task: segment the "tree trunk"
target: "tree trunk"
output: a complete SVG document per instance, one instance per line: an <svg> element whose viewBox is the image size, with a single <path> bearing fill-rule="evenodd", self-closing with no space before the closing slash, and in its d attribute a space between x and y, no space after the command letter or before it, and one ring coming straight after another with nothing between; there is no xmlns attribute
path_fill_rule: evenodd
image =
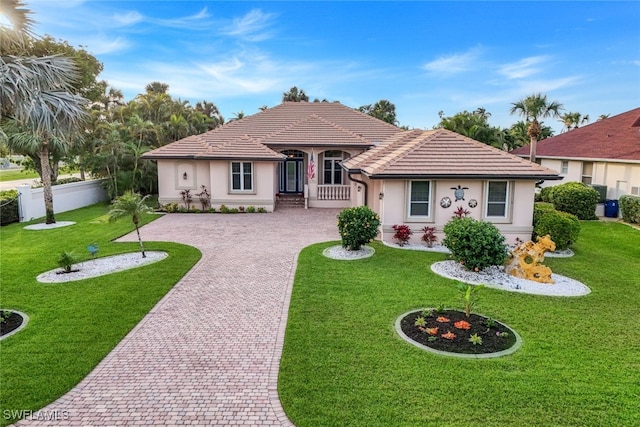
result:
<svg viewBox="0 0 640 427"><path fill-rule="evenodd" d="M43 185L43 191L46 219L46 224L52 224L56 222L54 214L52 189L51 180L51 171L49 159L48 141L44 141L41 146L39 155L41 168L42 171L41 178Z"/></svg>
<svg viewBox="0 0 640 427"><path fill-rule="evenodd" d="M140 247L143 259L144 258L146 258L145 249L144 251L143 241L142 241L138 226L136 224L136 231Z"/></svg>
<svg viewBox="0 0 640 427"><path fill-rule="evenodd" d="M530 161L535 163L536 159L537 140L538 139L532 136L530 139L530 155L529 159Z"/></svg>

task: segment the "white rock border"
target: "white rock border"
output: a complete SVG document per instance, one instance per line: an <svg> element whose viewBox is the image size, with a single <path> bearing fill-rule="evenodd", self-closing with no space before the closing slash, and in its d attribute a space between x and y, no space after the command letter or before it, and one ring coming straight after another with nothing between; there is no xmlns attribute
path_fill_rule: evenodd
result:
<svg viewBox="0 0 640 427"><path fill-rule="evenodd" d="M478 354L458 353L444 351L435 349L422 344L415 341L409 337L402 331L401 324L402 319L412 313L424 310L435 309L433 308L423 308L409 311L403 314L396 319L395 325L395 329L399 336L405 341L419 348L432 353L444 356L468 359L485 359L501 357L512 354L522 346L523 342L519 334L512 328L501 321L496 320L501 324L507 328L516 337L516 342L509 348L498 352ZM486 318L490 317L479 313L473 313Z"/></svg>
<svg viewBox="0 0 640 427"><path fill-rule="evenodd" d="M337 245L324 249L322 253L325 257L338 260L355 260L368 258L374 255L375 249L369 246L362 246L360 250L355 251L349 250L340 245Z"/></svg>
<svg viewBox="0 0 640 427"><path fill-rule="evenodd" d="M29 320L29 316L24 313L16 310L10 309L1 309L0 311L9 311L13 313L15 313L21 316L23 320L21 325L19 327L12 331L2 336L0 336L0 340L3 340L17 333L26 327L27 324Z"/></svg>
<svg viewBox="0 0 640 427"><path fill-rule="evenodd" d="M552 274L552 279L556 282L553 284L544 284L529 280L514 277L504 272L504 267L500 266L495 266L489 267L482 271L476 272L469 271L457 262L452 260L435 262L431 266L431 270L438 275L451 279L474 285L483 285L493 288L507 291L538 295L559 296L569 297L570 296L583 296L589 294L591 291L587 286L580 282L570 278L557 274Z"/></svg>
<svg viewBox="0 0 640 427"><path fill-rule="evenodd" d="M42 223L34 224L23 227L24 229L29 230L45 230L59 228L69 226L76 224L76 222L70 221L60 221L50 224Z"/></svg>
<svg viewBox="0 0 640 427"><path fill-rule="evenodd" d="M87 279L127 270L139 267L160 261L167 257L169 253L162 251L145 251L146 257L144 259L139 251L93 259L78 263L73 265L73 269L78 271L62 274L56 274L62 270L59 268L42 273L35 278L39 283L63 283Z"/></svg>
<svg viewBox="0 0 640 427"><path fill-rule="evenodd" d="M412 250L430 252L449 254L451 253L448 248L440 244L435 244L431 247L424 245L414 244L408 243L403 246L393 242L381 241L386 246L398 249L408 250Z"/></svg>

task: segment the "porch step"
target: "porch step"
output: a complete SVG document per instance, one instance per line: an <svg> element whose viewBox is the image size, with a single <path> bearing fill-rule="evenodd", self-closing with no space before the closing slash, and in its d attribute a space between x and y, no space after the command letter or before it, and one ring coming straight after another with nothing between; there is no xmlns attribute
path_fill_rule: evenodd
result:
<svg viewBox="0 0 640 427"><path fill-rule="evenodd" d="M276 200L276 208L303 208L305 203L304 204L304 199L303 195L295 194L278 194Z"/></svg>

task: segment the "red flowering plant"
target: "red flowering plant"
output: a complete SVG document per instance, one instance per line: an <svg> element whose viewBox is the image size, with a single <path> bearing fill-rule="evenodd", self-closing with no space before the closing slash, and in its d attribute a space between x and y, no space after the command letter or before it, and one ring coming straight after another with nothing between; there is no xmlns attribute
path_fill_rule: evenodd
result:
<svg viewBox="0 0 640 427"><path fill-rule="evenodd" d="M401 247L408 243L410 237L413 233L409 226L403 224L401 225L396 224L392 226L395 233L393 237Z"/></svg>
<svg viewBox="0 0 640 427"><path fill-rule="evenodd" d="M421 229L423 233L421 240L425 242L428 247L432 247L433 245L437 240L435 233L436 228L434 227L430 227L426 226Z"/></svg>

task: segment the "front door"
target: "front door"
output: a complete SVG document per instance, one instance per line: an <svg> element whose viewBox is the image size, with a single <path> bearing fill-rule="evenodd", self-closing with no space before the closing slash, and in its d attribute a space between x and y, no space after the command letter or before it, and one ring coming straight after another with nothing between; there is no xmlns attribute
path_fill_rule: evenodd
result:
<svg viewBox="0 0 640 427"><path fill-rule="evenodd" d="M301 193L303 190L303 159L288 158L282 164L280 175L280 187L279 191L282 193Z"/></svg>

